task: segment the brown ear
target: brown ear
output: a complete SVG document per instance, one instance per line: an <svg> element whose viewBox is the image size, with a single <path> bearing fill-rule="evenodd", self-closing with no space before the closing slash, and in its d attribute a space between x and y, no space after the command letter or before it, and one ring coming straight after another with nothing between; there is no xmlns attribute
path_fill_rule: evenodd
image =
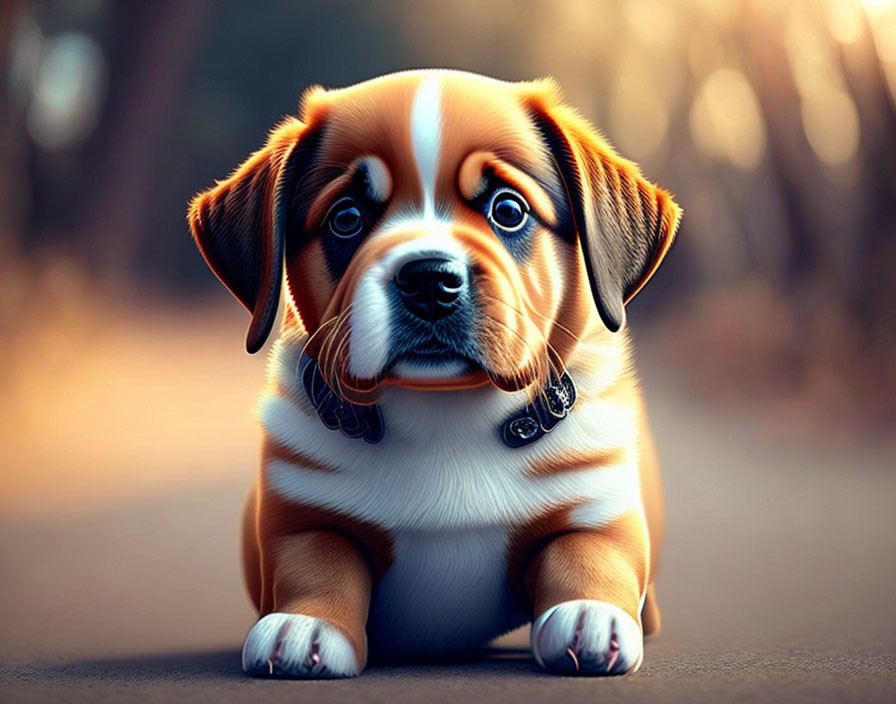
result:
<svg viewBox="0 0 896 704"><path fill-rule="evenodd" d="M572 218L583 253L591 290L600 316L607 328L615 333L625 322L625 305L638 292L657 269L672 243L682 212L669 193L644 179L637 165L618 156L596 131L572 109L564 105L548 106L539 100L530 106L534 120L553 156L565 188Z"/></svg>
<svg viewBox="0 0 896 704"><path fill-rule="evenodd" d="M254 353L264 344L274 324L280 297L286 232L291 201L298 176L306 169L311 150L303 138L309 130L296 118L288 118L272 131L265 147L252 154L230 177L192 199L188 211L188 220L194 238L209 267L252 315L246 342L247 352Z"/></svg>

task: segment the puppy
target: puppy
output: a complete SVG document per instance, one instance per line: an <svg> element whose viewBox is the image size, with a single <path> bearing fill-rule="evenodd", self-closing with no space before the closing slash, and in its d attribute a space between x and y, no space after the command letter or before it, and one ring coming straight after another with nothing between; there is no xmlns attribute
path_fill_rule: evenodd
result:
<svg viewBox="0 0 896 704"><path fill-rule="evenodd" d="M255 353L270 335L282 297L282 323L256 413L265 432L260 473L244 513L244 563L247 586L261 617L244 640L243 668L251 674L314 678L355 676L369 658L440 657L469 651L529 621L536 662L551 672L611 675L632 672L642 663L644 635L660 628L653 583L661 541L663 510L658 469L625 328L625 305L655 272L673 240L681 212L669 194L644 179L636 165L623 159L568 105L552 80L509 83L458 71L425 70L396 73L340 90L309 89L301 102L300 118L287 117L233 175L191 201L188 218L196 242L211 269L251 313L246 349Z"/></svg>

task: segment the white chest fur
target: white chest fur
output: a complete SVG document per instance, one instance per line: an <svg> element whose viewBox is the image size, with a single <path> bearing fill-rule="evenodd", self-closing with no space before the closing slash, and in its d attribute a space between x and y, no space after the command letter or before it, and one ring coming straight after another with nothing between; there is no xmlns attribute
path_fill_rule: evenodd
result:
<svg viewBox="0 0 896 704"><path fill-rule="evenodd" d="M437 531L399 531L394 537L395 562L374 592L368 624L368 631L371 653L420 657L468 651L527 621L530 615L514 608L504 560L508 533L500 526L487 527Z"/></svg>
<svg viewBox="0 0 896 704"><path fill-rule="evenodd" d="M392 535L395 560L375 591L369 622L370 638L377 651L424 655L474 647L519 624L527 617L513 609L507 578L506 555L509 528L523 525L554 507L578 503L572 519L582 527L603 525L640 504L637 467L632 457L618 464L544 476L533 476L527 471L534 462L570 450L600 450L632 445L636 419L630 409L598 400L582 403L554 431L532 445L514 450L503 445L498 432L501 422L525 404L525 397L486 387L467 391L423 392L390 387L380 400L386 428L384 440L374 446L326 428L309 408L302 409L270 390L263 394L258 407L259 420L274 439L338 470L330 473L273 460L266 468L269 485L280 495L298 503L331 509L377 525ZM294 357L284 346L277 346L270 371L282 384L293 384ZM591 383L571 370L581 388Z"/></svg>

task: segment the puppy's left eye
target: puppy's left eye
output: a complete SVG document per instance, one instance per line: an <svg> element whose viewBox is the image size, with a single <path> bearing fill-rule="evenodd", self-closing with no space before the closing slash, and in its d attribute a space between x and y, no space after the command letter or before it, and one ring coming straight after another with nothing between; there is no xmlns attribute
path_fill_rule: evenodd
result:
<svg viewBox="0 0 896 704"><path fill-rule="evenodd" d="M360 233L364 225L361 211L354 199L350 198L343 198L335 203L331 208L327 218L329 227L332 233L338 237L343 238L348 238L353 237Z"/></svg>
<svg viewBox="0 0 896 704"><path fill-rule="evenodd" d="M505 232L514 232L520 230L526 223L529 217L529 206L525 199L517 192L507 188L502 188L495 191L489 202L487 217L492 223Z"/></svg>

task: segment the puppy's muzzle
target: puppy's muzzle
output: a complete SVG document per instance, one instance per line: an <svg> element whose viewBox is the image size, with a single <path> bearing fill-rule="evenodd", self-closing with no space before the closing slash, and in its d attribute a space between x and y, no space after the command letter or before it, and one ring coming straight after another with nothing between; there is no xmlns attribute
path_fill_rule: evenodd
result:
<svg viewBox="0 0 896 704"><path fill-rule="evenodd" d="M408 311L418 318L430 322L435 322L448 316L460 306L462 295L467 286L466 269L460 263L444 258L424 258L410 261L404 264L396 274L394 280L401 299Z"/></svg>

